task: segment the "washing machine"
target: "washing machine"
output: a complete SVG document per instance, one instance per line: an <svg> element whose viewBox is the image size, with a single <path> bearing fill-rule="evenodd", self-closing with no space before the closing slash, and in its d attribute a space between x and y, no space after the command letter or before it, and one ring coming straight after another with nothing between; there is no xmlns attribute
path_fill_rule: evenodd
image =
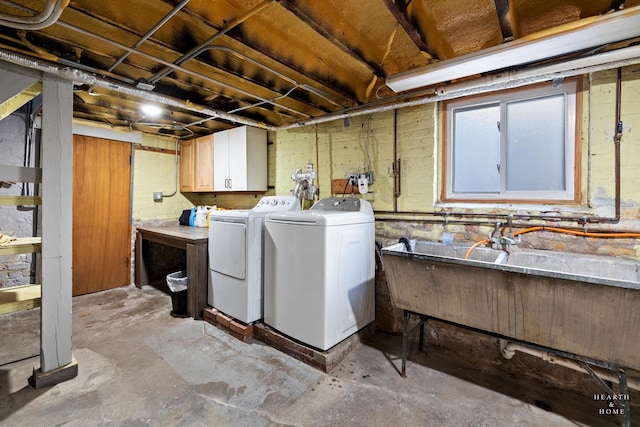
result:
<svg viewBox="0 0 640 427"><path fill-rule="evenodd" d="M375 316L375 235L373 211L369 202L356 198L327 198L319 201L308 211L271 213L266 216L265 229L264 323L288 336L317 349L327 350L373 321Z"/></svg>
<svg viewBox="0 0 640 427"><path fill-rule="evenodd" d="M242 322L251 323L263 318L263 266L264 220L267 213L286 211L300 211L300 203L297 198L290 196L264 196L251 210L224 210L211 212L209 224L209 263L210 273L208 289L208 304L220 311Z"/></svg>

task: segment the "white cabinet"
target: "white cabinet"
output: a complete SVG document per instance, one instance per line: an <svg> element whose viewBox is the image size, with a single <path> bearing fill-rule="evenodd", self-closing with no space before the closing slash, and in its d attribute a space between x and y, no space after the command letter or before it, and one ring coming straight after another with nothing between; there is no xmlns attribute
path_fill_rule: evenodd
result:
<svg viewBox="0 0 640 427"><path fill-rule="evenodd" d="M220 132L214 133L214 192L245 191L267 191L267 135L265 130L247 126L243 126Z"/></svg>

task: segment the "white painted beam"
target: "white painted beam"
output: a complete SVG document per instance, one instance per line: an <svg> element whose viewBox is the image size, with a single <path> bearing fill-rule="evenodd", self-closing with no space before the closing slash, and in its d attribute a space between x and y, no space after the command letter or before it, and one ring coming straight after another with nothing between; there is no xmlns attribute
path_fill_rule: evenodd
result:
<svg viewBox="0 0 640 427"><path fill-rule="evenodd" d="M2 165L0 168L0 181L14 182L41 183L41 168L28 167L12 166Z"/></svg>
<svg viewBox="0 0 640 427"><path fill-rule="evenodd" d="M41 370L44 374L72 363L71 341L72 279L72 184L73 152L72 125L72 82L56 77L44 75L43 82L42 165L42 286L41 309Z"/></svg>
<svg viewBox="0 0 640 427"><path fill-rule="evenodd" d="M2 81L2 85L0 85L0 106L39 82L40 78L40 73L33 73L32 70L27 70L18 68L10 64L3 63L0 69L0 81Z"/></svg>

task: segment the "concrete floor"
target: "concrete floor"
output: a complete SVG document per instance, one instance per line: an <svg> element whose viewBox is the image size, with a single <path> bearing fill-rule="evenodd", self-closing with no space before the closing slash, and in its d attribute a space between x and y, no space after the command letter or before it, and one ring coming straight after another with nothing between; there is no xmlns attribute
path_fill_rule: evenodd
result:
<svg viewBox="0 0 640 427"><path fill-rule="evenodd" d="M33 368L39 366L39 309L0 316L0 426L279 426L540 426L619 425L618 418L597 414L603 403L594 401L592 391L576 394L508 374L494 364L468 363L454 354L433 346L428 349L428 355L414 350L408 365L408 378L399 376L401 337L377 333L347 356L344 361L325 374L257 341L244 343L205 322L170 317L170 295L150 286L140 289L129 287L73 298L73 353L79 364L79 375L73 380L43 389L32 389L26 382Z"/></svg>

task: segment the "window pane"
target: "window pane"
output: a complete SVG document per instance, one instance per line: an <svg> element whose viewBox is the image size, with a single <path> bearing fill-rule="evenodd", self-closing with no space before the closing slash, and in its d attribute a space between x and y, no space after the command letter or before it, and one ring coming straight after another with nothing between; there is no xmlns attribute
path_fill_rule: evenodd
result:
<svg viewBox="0 0 640 427"><path fill-rule="evenodd" d="M500 191L500 175L497 167L500 162L500 137L498 127L500 116L499 104L479 106L457 109L453 112L453 129L454 133L453 156L453 193L496 193Z"/></svg>
<svg viewBox="0 0 640 427"><path fill-rule="evenodd" d="M507 103L507 128L506 158L507 168L506 187L507 191L529 191L552 190L560 191L565 190L565 108L564 93L551 96Z"/></svg>

